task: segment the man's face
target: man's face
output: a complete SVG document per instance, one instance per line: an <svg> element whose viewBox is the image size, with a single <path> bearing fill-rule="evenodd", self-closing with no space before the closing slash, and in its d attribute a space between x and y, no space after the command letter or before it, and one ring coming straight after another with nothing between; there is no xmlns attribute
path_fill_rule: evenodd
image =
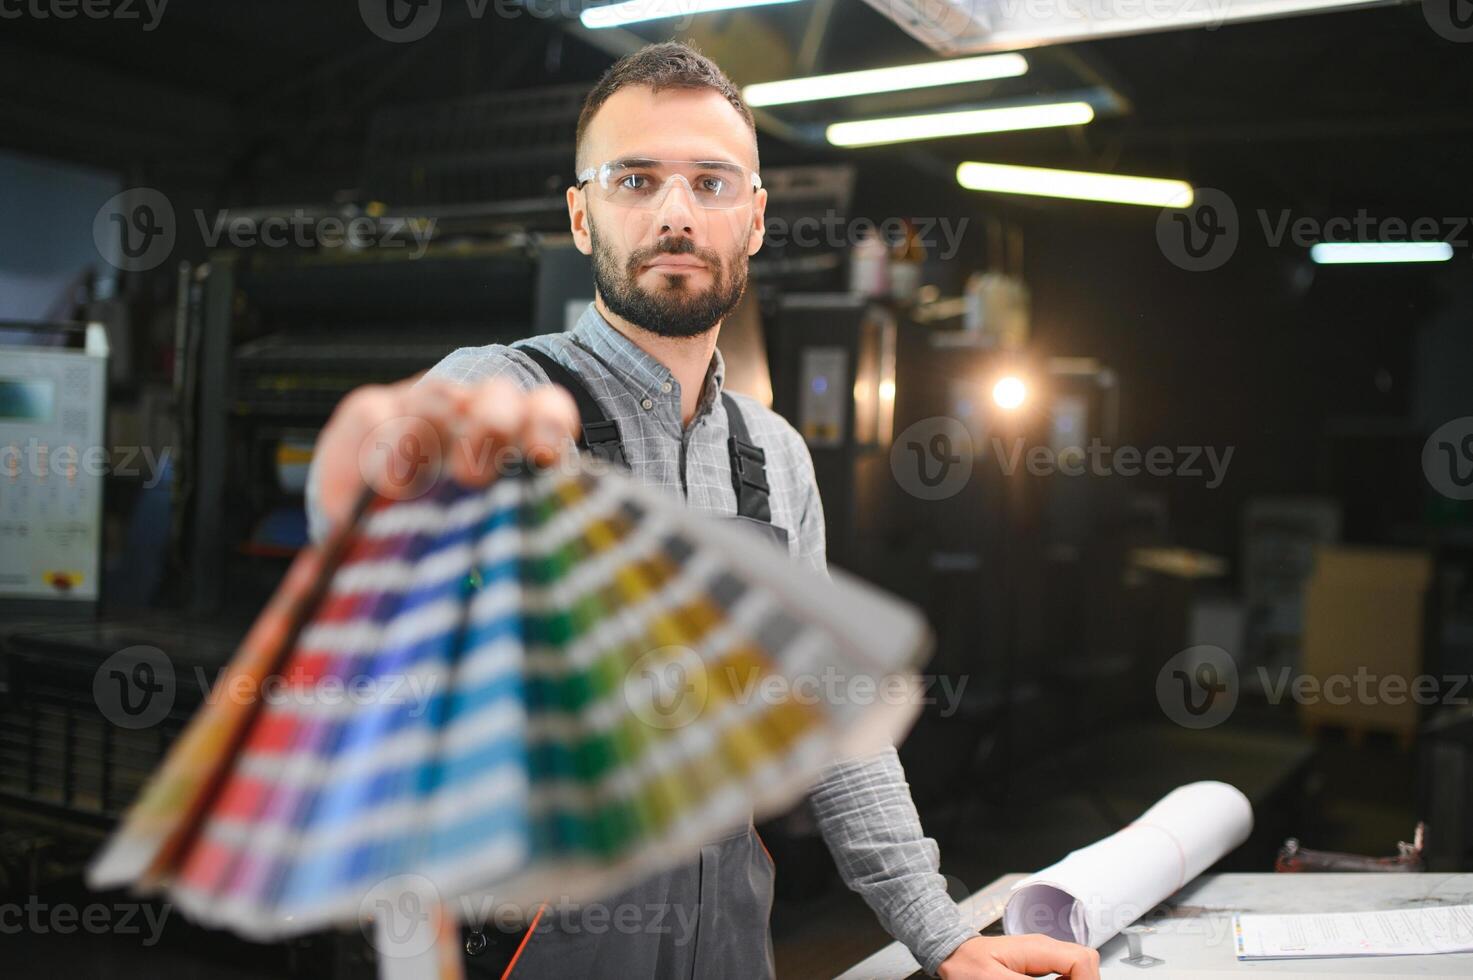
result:
<svg viewBox="0 0 1473 980"><path fill-rule="evenodd" d="M759 190L750 203L727 211L701 208L685 183L676 180L653 209L622 206L599 197L595 183L567 193L574 234L581 250L592 255L595 284L607 309L631 323L664 337L693 337L709 331L735 309L746 288L748 259L762 244L766 191ZM607 160L634 157L679 160L725 160L751 169L756 165L755 139L738 112L718 93L710 89L653 91L647 86L631 86L618 91L603 104L585 134L583 166L594 167ZM699 265L676 265L660 261L676 257Z"/></svg>

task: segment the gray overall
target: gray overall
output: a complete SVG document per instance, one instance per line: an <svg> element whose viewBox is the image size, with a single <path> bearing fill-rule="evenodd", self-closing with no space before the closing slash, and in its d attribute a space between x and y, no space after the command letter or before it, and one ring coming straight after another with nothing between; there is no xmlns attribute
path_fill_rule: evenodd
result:
<svg viewBox="0 0 1473 980"><path fill-rule="evenodd" d="M466 927L464 965L468 977L546 980L585 977L614 977L627 980L750 980L775 974L769 926L775 868L750 819L743 828L704 845L697 859L651 877L617 895L594 902L546 904L530 925L511 929L492 921L477 929ZM764 450L752 443L735 399L722 393L728 418L731 470L739 508L735 517L776 541L786 551L788 531L771 523ZM579 446L610 462L627 465L617 423L607 418L581 382L569 370L533 347L517 346L574 396L583 422Z"/></svg>

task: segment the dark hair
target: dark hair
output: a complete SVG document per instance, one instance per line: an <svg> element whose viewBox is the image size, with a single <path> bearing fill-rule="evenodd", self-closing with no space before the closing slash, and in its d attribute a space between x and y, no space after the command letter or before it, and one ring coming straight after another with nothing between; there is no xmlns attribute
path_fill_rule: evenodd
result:
<svg viewBox="0 0 1473 980"><path fill-rule="evenodd" d="M666 88L712 89L720 93L738 112L756 138L756 127L752 113L739 91L718 65L685 42L671 41L647 45L620 59L607 70L587 96L578 119L575 144L575 165L582 168L581 148L587 128L599 109L617 90L630 85L648 85L656 92Z"/></svg>

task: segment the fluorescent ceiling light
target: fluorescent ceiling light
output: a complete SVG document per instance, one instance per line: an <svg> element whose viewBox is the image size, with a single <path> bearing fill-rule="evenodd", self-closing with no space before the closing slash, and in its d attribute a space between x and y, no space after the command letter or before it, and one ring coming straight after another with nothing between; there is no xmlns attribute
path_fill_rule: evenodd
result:
<svg viewBox="0 0 1473 980"><path fill-rule="evenodd" d="M826 137L831 144L839 146L862 146L954 136L1086 124L1094 118L1093 108L1085 102L1067 102L1014 107L902 116L831 124L826 130Z"/></svg>
<svg viewBox="0 0 1473 980"><path fill-rule="evenodd" d="M1145 0L1050 0L1046 2L1021 2L1017 0L865 0L871 6L935 50L955 54L1006 51L1037 46L1167 30L1198 28L1214 30L1227 23L1393 4L1399 0Z"/></svg>
<svg viewBox="0 0 1473 980"><path fill-rule="evenodd" d="M584 27L592 29L617 27L652 20L687 16L741 8L793 2L797 0L626 0L626 2L612 3L584 9L579 17Z"/></svg>
<svg viewBox="0 0 1473 980"><path fill-rule="evenodd" d="M1011 21L1005 13L990 40L1020 47L1087 38L1175 29L1198 28L1216 29L1229 22L1329 11L1334 9L1383 3L1387 0L1178 0L1168 4L1099 4L1101 11L1088 18L1082 26L1076 12L1066 7L1053 10L1046 8L1037 15L1031 15L1031 8L1018 4L1021 11Z"/></svg>
<svg viewBox="0 0 1473 980"><path fill-rule="evenodd" d="M1449 261L1453 256L1453 247L1449 242L1368 242L1320 243L1312 246L1310 253L1312 260L1318 264L1424 263Z"/></svg>
<svg viewBox="0 0 1473 980"><path fill-rule="evenodd" d="M1018 77L1028 72L1028 63L1022 55L1009 53L783 80L749 85L743 89L743 97L751 106L772 106L985 80Z"/></svg>
<svg viewBox="0 0 1473 980"><path fill-rule="evenodd" d="M1192 204L1194 193L1190 183L1174 180L972 162L964 162L957 167L957 180L961 186L974 190L1162 207L1186 208Z"/></svg>

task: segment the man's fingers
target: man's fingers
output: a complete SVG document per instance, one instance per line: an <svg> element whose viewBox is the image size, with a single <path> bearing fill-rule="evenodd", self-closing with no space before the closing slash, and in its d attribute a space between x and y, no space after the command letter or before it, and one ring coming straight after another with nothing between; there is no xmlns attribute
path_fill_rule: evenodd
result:
<svg viewBox="0 0 1473 980"><path fill-rule="evenodd" d="M1078 947L1075 966L1067 973L1072 980L1100 980L1100 957L1098 951L1092 948Z"/></svg>
<svg viewBox="0 0 1473 980"><path fill-rule="evenodd" d="M471 389L463 385L437 380L430 380L403 388L402 404L404 413L442 429L448 436L451 424L455 421L470 398Z"/></svg>
<svg viewBox="0 0 1473 980"><path fill-rule="evenodd" d="M1082 945L1060 941L1046 936L1039 935L1027 937L1031 940L1028 956L1027 970L1034 973L1053 972L1074 980L1099 980L1099 956L1096 950Z"/></svg>
<svg viewBox="0 0 1473 980"><path fill-rule="evenodd" d="M438 480L446 468L448 455L456 438L459 421L468 393L462 386L433 379L416 385L396 384L391 391L397 396L391 417L382 420L372 419L357 448L359 477L382 496L392 499L412 499L421 495Z"/></svg>
<svg viewBox="0 0 1473 980"><path fill-rule="evenodd" d="M459 429L451 455L453 474L458 481L470 486L482 486L504 472L507 463L519 454L518 441L526 411L526 397L519 387L506 379L492 379L472 387L462 407Z"/></svg>
<svg viewBox="0 0 1473 980"><path fill-rule="evenodd" d="M329 523L335 526L348 519L365 483L389 499L411 499L424 493L444 474L471 486L491 481L511 457L524 455L543 466L553 462L572 445L579 430L579 417L574 399L561 387L545 386L525 394L512 382L497 378L471 386L434 379L363 387L350 392L338 406L318 442L317 488L320 505Z"/></svg>
<svg viewBox="0 0 1473 980"><path fill-rule="evenodd" d="M364 470L377 471L373 459L364 460L363 447L371 442L371 433L401 413L401 396L393 385L371 385L357 388L344 398L325 427L315 451L319 459L317 479L319 503L330 524L336 527L349 517L365 482Z"/></svg>
<svg viewBox="0 0 1473 980"><path fill-rule="evenodd" d="M545 385L532 390L527 396L526 407L521 436L522 446L529 459L538 465L548 466L572 447L580 428L578 411L572 396L560 386Z"/></svg>

